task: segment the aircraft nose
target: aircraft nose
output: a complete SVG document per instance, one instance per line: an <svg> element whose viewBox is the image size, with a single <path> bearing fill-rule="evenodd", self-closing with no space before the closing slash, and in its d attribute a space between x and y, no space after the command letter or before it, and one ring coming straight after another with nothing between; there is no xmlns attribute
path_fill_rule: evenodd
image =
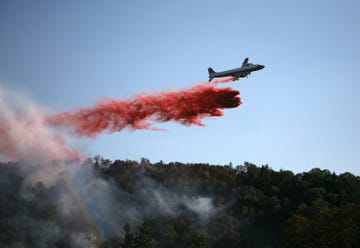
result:
<svg viewBox="0 0 360 248"><path fill-rule="evenodd" d="M259 65L259 70L263 69L265 66L263 65Z"/></svg>

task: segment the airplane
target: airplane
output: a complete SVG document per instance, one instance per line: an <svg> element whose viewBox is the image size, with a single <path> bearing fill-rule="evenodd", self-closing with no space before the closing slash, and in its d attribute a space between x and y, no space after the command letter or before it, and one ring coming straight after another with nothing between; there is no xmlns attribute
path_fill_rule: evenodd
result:
<svg viewBox="0 0 360 248"><path fill-rule="evenodd" d="M223 77L230 76L234 77L234 80L238 80L240 78L247 77L251 72L263 69L266 66L258 64L254 64L248 63L249 58L245 58L242 64L242 67L225 71L220 72L216 72L210 67L208 68L209 76L209 82L214 78L219 77Z"/></svg>

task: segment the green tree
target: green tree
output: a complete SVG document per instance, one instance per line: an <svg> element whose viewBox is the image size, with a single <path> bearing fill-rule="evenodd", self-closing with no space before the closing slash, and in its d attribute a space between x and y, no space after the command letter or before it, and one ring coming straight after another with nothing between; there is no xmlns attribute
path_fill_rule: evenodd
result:
<svg viewBox="0 0 360 248"><path fill-rule="evenodd" d="M134 248L136 247L135 238L133 233L129 224L128 223L123 227L124 233L124 240L122 244L121 245L120 244L121 248Z"/></svg>
<svg viewBox="0 0 360 248"><path fill-rule="evenodd" d="M144 221L142 225L140 227L138 231L138 233L136 237L136 247L139 248L151 248L152 246L153 240L153 236L152 238L153 231L149 224L145 221Z"/></svg>
<svg viewBox="0 0 360 248"><path fill-rule="evenodd" d="M209 238L206 233L204 233L198 232L200 233L196 233L191 245L190 244L190 248L205 248L209 247Z"/></svg>
<svg viewBox="0 0 360 248"><path fill-rule="evenodd" d="M284 232L286 239L284 247L359 247L360 243L360 206L355 204L346 205L339 207L329 208L325 205L317 202L310 208L303 210L304 214L296 214L287 221Z"/></svg>

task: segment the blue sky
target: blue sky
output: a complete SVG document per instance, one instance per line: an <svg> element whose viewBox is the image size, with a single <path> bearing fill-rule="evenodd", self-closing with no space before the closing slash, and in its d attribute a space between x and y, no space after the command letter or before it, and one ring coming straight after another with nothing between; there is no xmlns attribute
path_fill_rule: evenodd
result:
<svg viewBox="0 0 360 248"><path fill-rule="evenodd" d="M217 164L227 164L231 161L235 166L247 161L260 165L267 164L276 170L287 169L299 172L318 167L339 173L347 171L360 175L360 166L360 87L358 78L360 61L360 18L358 1L186 1L108 1L100 3L96 1L0 1L0 85L24 92L37 102L55 111L69 110L90 106L102 97L127 98L137 93L186 88L207 79L207 67L212 66L216 71L238 67L247 56L251 62L264 64L267 68L228 85L239 90L243 103L239 108L226 110L223 117L204 120L206 127L185 127L175 123L153 123L158 127L166 128L167 131L124 131L112 134L103 134L93 139L82 140L78 146L85 154L92 155L98 154L111 159L138 159L143 156L154 162L160 161L201 162Z"/></svg>

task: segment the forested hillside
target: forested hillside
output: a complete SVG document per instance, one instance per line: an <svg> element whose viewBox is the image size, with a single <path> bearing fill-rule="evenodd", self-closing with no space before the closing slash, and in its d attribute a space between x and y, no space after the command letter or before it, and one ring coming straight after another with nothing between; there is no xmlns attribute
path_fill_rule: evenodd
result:
<svg viewBox="0 0 360 248"><path fill-rule="evenodd" d="M329 171L316 168L308 172L296 174L287 170L275 171L266 165L258 166L246 162L242 165L236 166L229 165L223 166L205 164L159 163L152 164L148 159L143 158L139 161L120 160L112 161L97 156L81 164L55 162L47 167L21 162L0 164L0 247L7 247L360 247L360 177L349 173L337 175Z"/></svg>

